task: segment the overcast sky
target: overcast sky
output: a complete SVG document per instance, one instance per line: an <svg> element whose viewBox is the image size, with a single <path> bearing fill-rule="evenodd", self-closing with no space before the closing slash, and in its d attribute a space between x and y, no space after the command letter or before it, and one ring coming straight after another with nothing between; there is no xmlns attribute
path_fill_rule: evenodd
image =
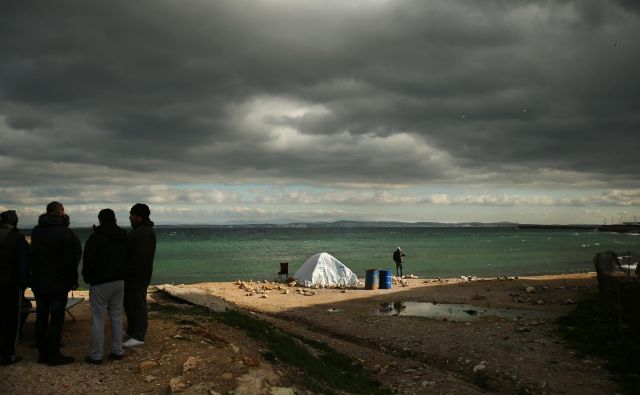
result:
<svg viewBox="0 0 640 395"><path fill-rule="evenodd" d="M0 7L0 209L17 209L23 226L32 225L50 200L61 200L75 225L95 224L99 208L113 207L124 225L129 207L137 201L149 203L156 223L209 223L337 220L464 221L513 221L532 223L599 223L640 218L640 3L632 0L526 1L391 0L103 1L6 1Z"/></svg>

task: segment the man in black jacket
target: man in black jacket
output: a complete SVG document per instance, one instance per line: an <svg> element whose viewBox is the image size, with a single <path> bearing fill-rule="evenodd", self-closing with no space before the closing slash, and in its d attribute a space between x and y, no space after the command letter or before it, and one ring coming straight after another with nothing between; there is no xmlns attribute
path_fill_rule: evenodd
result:
<svg viewBox="0 0 640 395"><path fill-rule="evenodd" d="M101 364L104 344L104 320L105 310L108 310L111 329L111 350L110 357L117 360L122 359L123 355L122 339L123 335L122 322L124 291L124 272L126 261L126 251L127 235L125 230L117 226L115 214L111 209L104 209L99 212L98 218L100 225L96 227L85 244L82 273L84 281L90 285L90 301L92 320L91 350L89 355L85 357L85 361L92 364Z"/></svg>
<svg viewBox="0 0 640 395"><path fill-rule="evenodd" d="M393 259L396 265L397 276L401 278L403 277L403 257L405 257L405 255L403 251L402 251L400 247L397 247L393 254Z"/></svg>
<svg viewBox="0 0 640 395"><path fill-rule="evenodd" d="M125 276L125 285L124 306L127 319L127 332L129 339L122 345L126 347L134 347L143 345L148 325L146 296L148 287L151 281L156 245L156 239L154 229L154 223L149 219L150 211L146 204L138 203L131 208L129 218L133 229L128 233L127 254L127 266Z"/></svg>
<svg viewBox="0 0 640 395"><path fill-rule="evenodd" d="M82 248L79 240L69 227L69 220L61 203L54 201L47 205L47 212L39 217L38 225L34 227L31 234L32 262L32 287L36 300L36 341L39 352L38 362L52 366L68 364L74 361L73 357L64 356L60 352L60 343L67 300L69 291L78 287L78 274L77 269L82 253ZM52 321L49 326L49 315Z"/></svg>
<svg viewBox="0 0 640 395"><path fill-rule="evenodd" d="M17 230L18 217L15 211L10 210L0 213L0 365L9 365L19 361L22 358L15 355L15 348L18 335L21 300L26 282L28 262L29 248L24 236Z"/></svg>

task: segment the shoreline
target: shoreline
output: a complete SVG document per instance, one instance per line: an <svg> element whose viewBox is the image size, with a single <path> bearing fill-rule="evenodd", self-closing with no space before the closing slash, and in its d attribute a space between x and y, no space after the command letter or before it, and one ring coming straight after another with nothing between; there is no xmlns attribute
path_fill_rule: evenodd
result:
<svg viewBox="0 0 640 395"><path fill-rule="evenodd" d="M355 288L344 287L310 288L298 285L290 286L285 283L262 281L245 281L209 282L173 285L167 284L154 286L176 297L185 299L196 304L201 304L213 297L239 308L247 310L272 314L311 307L370 300L375 302L391 300L396 301L435 301L439 303L464 303L486 307L524 308L562 312L568 311L575 302L575 295L562 297L563 287L594 285L596 280L596 272L584 272L553 275L477 278L462 276L458 278L427 279L423 278L407 278L399 281L394 278L391 289L366 290L363 286ZM508 293L486 290L491 288L502 289L509 289ZM536 288L528 294L527 287ZM559 284L551 286L546 283ZM572 302L566 303L569 298Z"/></svg>

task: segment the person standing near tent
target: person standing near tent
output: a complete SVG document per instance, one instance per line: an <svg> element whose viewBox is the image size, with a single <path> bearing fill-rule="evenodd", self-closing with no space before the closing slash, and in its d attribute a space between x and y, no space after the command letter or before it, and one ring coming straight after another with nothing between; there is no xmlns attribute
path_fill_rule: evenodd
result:
<svg viewBox="0 0 640 395"><path fill-rule="evenodd" d="M405 255L399 246L393 253L393 259L396 265L396 272L398 277L402 277L403 275L403 257L405 257Z"/></svg>

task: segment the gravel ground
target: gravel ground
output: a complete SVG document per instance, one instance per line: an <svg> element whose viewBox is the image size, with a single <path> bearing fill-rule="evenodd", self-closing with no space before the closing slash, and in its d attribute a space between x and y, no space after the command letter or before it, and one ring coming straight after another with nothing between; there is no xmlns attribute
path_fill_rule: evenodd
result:
<svg viewBox="0 0 640 395"><path fill-rule="evenodd" d="M197 304L220 306L221 300L237 308L249 311L291 333L323 342L359 361L385 386L400 394L547 393L580 394L615 394L615 388L599 361L580 358L567 349L555 334L553 320L527 318L514 320L490 317L468 322L408 316L380 315L398 302L466 303L474 305L479 311L484 308L526 309L560 314L572 310L574 301L595 291L596 283L593 273L586 274L508 279L476 279L469 281L458 279L407 279L404 286L395 283L390 290L304 289L283 284L239 282L199 284L175 287L185 295L195 295ZM29 318L24 339L19 343L18 352L25 360L10 367L0 367L1 393L59 394L64 393L94 393L127 394L158 393L311 394L299 384L304 380L303 372L280 363L264 360L260 350L263 345L248 337L244 332L216 322L203 323L185 316L177 320L151 312L149 335L143 347L127 351L123 361L106 361L100 367L79 362L57 368L36 364L37 351L31 346L34 338L33 317ZM67 318L63 334L64 353L81 361L88 350L90 333L89 306L86 300L72 310L76 321ZM151 292L149 303L176 303L161 292Z"/></svg>

